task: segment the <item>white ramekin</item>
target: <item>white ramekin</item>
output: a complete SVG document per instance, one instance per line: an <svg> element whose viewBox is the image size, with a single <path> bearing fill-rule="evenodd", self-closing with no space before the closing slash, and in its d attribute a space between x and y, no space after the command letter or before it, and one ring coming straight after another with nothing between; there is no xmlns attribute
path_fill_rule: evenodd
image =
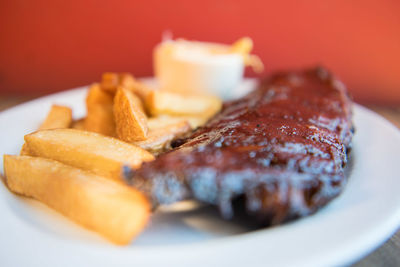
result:
<svg viewBox="0 0 400 267"><path fill-rule="evenodd" d="M217 95L223 98L227 98L232 90L239 85L243 78L244 68L243 57L239 54L233 53L229 53L229 46L212 43L198 42L192 42L181 40L175 41L165 41L156 46L154 50L154 67L155 75L158 80L161 89L179 92L209 93Z"/></svg>

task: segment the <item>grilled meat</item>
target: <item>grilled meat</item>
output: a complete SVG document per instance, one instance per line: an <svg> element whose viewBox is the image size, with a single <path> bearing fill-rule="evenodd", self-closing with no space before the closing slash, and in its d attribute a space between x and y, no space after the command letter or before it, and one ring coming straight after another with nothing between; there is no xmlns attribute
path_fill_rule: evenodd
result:
<svg viewBox="0 0 400 267"><path fill-rule="evenodd" d="M158 157L155 161L143 164L142 168L135 171L126 169L125 173L132 185L148 194L155 204L165 204L188 198L193 198L203 202L218 205L223 217L230 218L233 214L232 201L239 198L244 200L247 213L256 216L264 224L275 224L313 213L339 194L346 183L344 168L347 162L347 153L350 147L353 133L351 118L351 103L344 86L322 67L298 72L279 73L263 81L257 89L241 99L226 103L221 112L204 126L185 139L174 142L180 146Z"/></svg>

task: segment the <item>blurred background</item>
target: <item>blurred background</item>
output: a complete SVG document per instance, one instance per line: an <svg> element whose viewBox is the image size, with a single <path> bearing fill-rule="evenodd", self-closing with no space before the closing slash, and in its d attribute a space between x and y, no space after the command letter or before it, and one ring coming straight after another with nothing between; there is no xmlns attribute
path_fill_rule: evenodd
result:
<svg viewBox="0 0 400 267"><path fill-rule="evenodd" d="M152 49L159 42L164 31L169 29L174 36L197 40L231 43L243 36L250 36L254 41L255 47L254 52L261 57L266 67L264 75L280 69L288 69L321 64L330 69L346 83L357 102L391 105L400 105L400 0L328 0L324 1L314 0L305 1L205 0L197 1L169 0L123 1L81 0L60 1L48 0L2 0L0 4L0 94L26 95L49 93L89 84L100 79L101 73L107 71L129 71L138 77L152 75ZM255 76L249 70L246 76Z"/></svg>

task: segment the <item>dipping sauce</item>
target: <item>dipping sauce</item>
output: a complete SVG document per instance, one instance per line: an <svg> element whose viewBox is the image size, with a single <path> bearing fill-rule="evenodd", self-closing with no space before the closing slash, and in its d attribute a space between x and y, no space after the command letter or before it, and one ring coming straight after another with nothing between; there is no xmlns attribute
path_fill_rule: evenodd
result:
<svg viewBox="0 0 400 267"><path fill-rule="evenodd" d="M242 81L245 66L257 59L258 66L262 68L262 64L258 57L249 54L252 48L252 42L250 38L243 38L231 45L227 45L214 43L191 41L181 39L164 41L155 47L154 52L154 71L162 90L167 90L182 93L188 92L193 93L203 93L214 94L225 99L229 96L229 92L237 86Z"/></svg>

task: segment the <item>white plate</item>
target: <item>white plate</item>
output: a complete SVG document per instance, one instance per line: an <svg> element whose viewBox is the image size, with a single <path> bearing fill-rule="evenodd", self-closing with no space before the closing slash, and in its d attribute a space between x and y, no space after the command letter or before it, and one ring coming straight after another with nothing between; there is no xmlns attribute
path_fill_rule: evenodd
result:
<svg viewBox="0 0 400 267"><path fill-rule="evenodd" d="M244 225L223 221L216 214L215 210L207 207L192 207L193 202L183 203L169 209L164 208L153 216L150 226L139 237L132 245L125 247L118 247L108 243L95 234L81 228L37 201L15 196L0 183L0 266L109 266L113 265L134 266L319 266L347 264L358 259L379 245L393 233L400 224L400 135L398 130L388 122L372 112L360 106L354 105L354 119L357 131L355 136L349 182L343 194L315 215L281 226L262 230L252 231ZM17 154L23 142L23 135L36 129L46 114L52 103L65 104L73 107L75 117L84 116L84 89L81 88L41 98L8 110L0 114L0 154Z"/></svg>

